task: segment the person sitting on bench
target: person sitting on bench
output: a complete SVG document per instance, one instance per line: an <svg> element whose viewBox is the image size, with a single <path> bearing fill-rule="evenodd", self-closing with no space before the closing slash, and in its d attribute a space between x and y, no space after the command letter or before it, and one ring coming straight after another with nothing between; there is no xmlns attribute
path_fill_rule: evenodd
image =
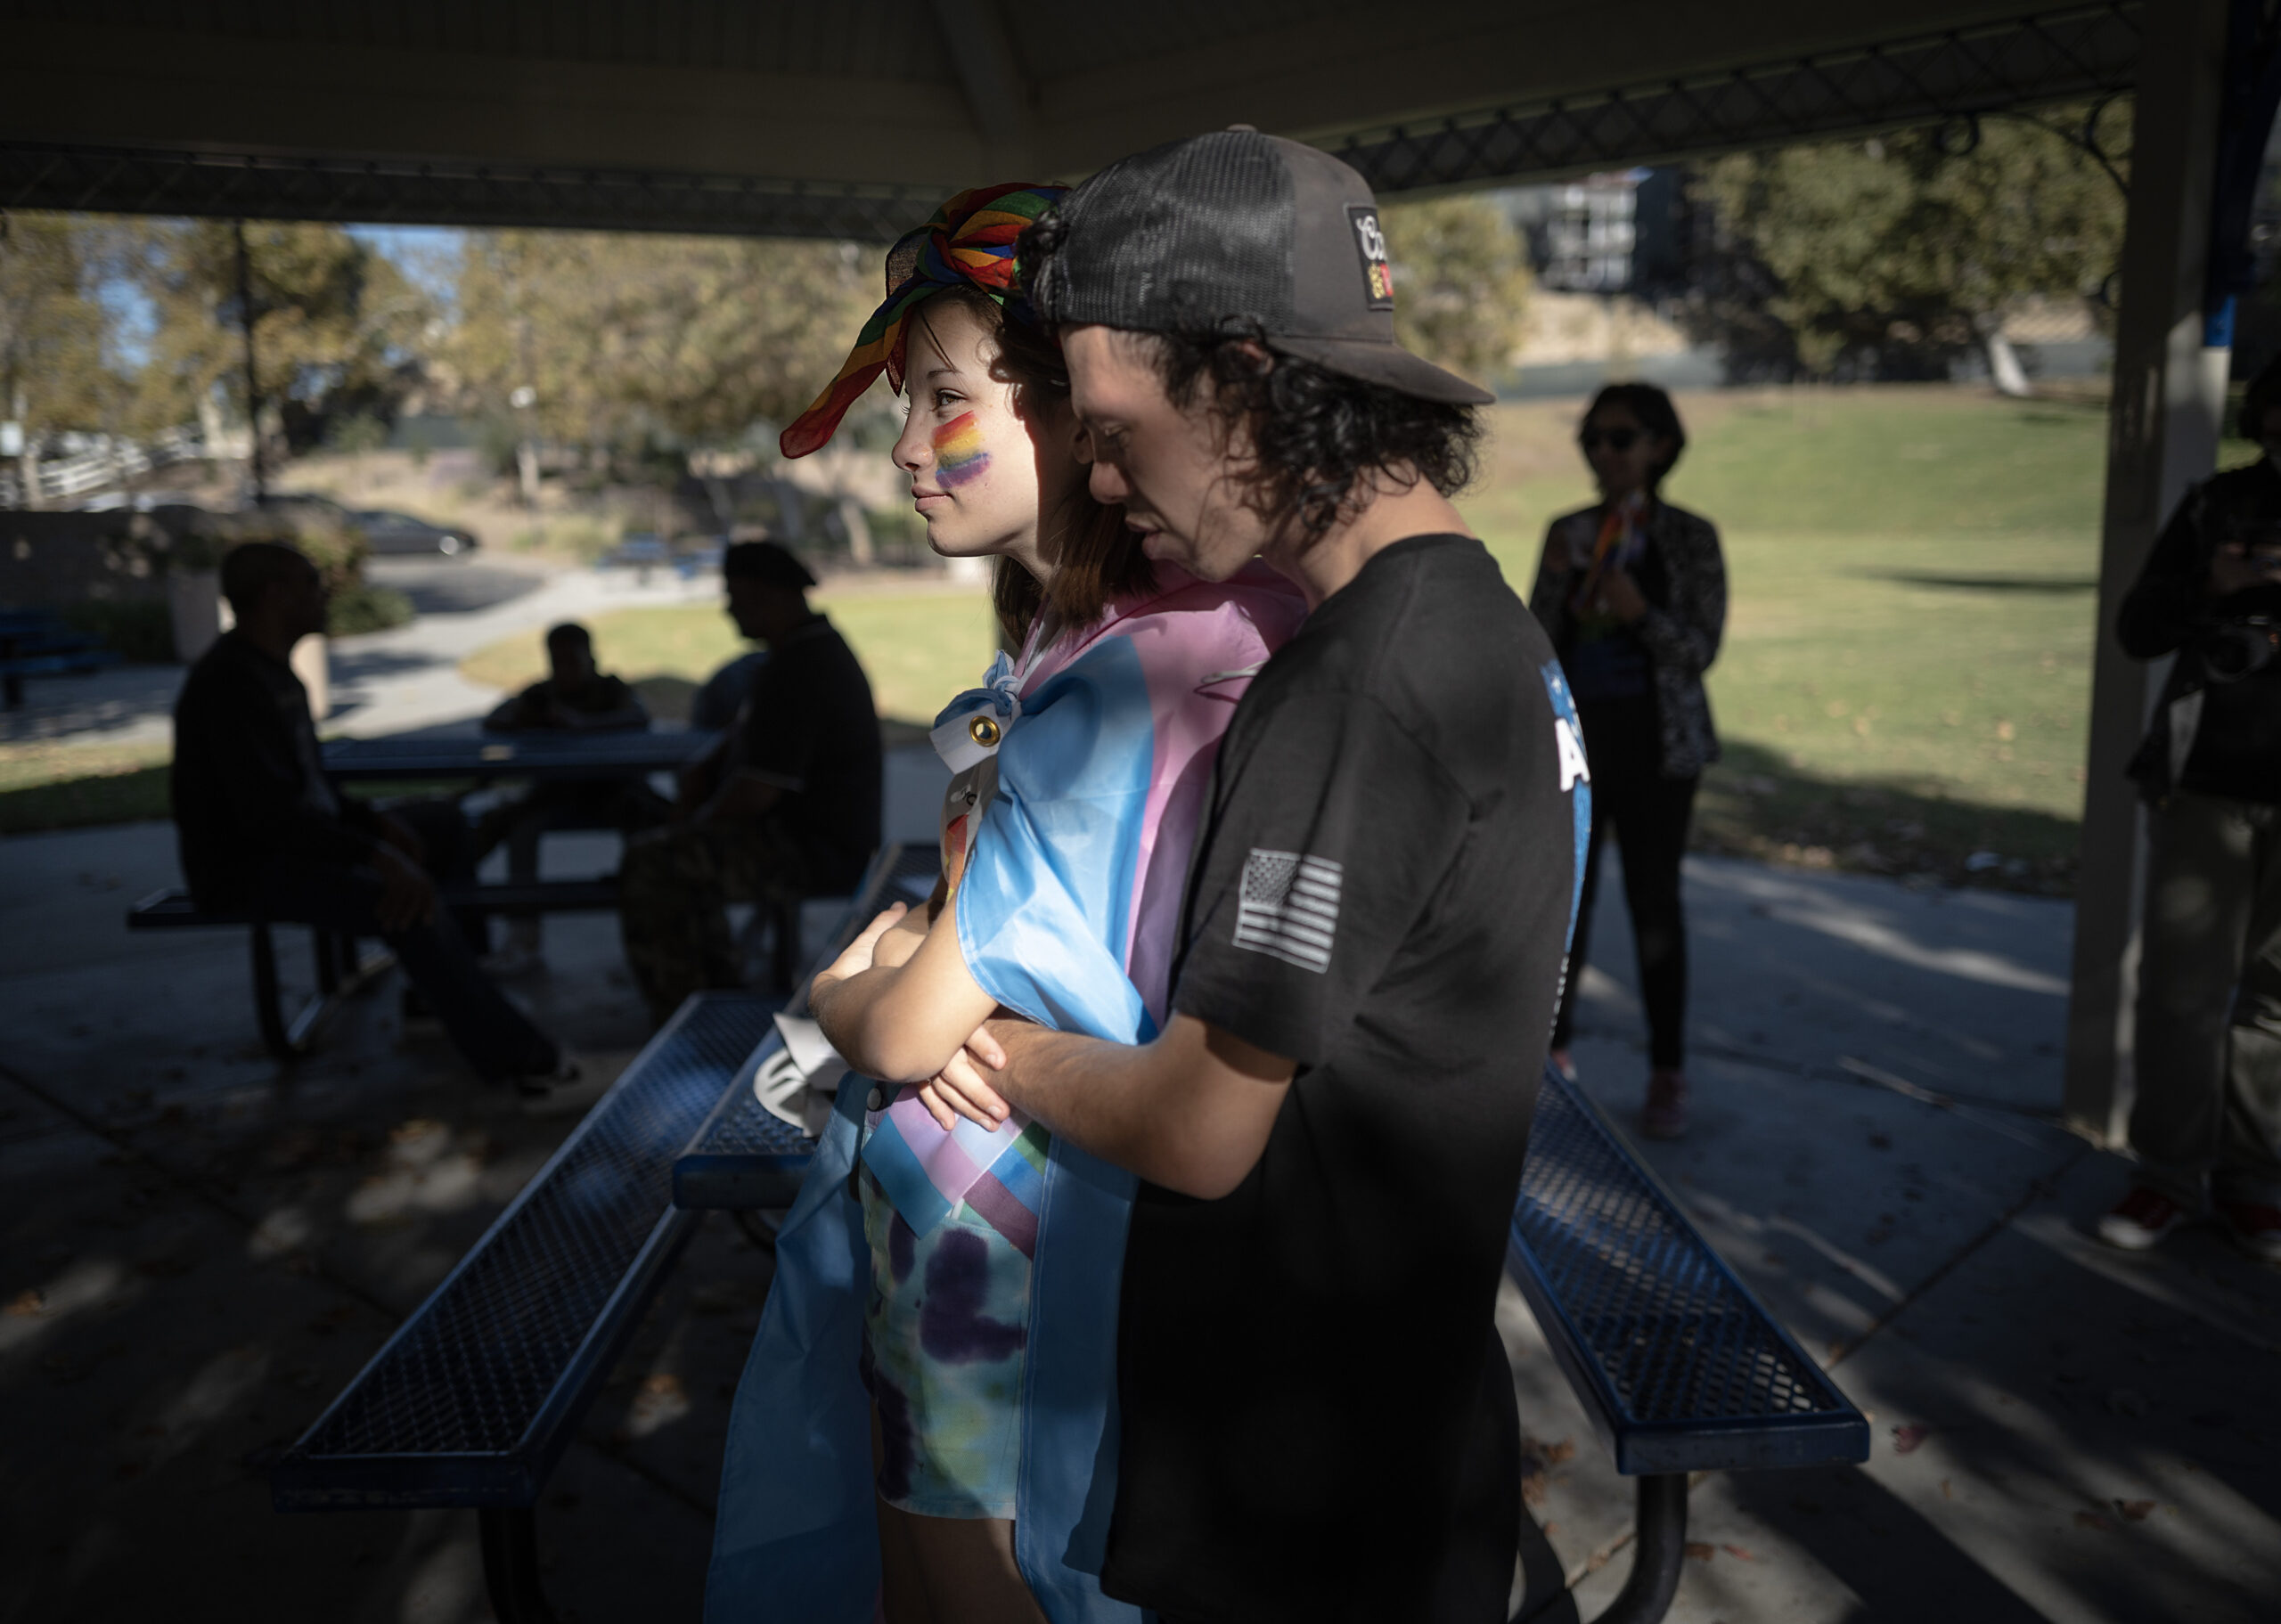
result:
<svg viewBox="0 0 2281 1624"><path fill-rule="evenodd" d="M486 1081L513 1081L543 1106L565 1105L578 1092L576 1063L503 997L479 969L464 921L443 919L434 873L455 880L471 877L464 825L450 803L383 812L339 797L323 774L307 691L286 662L296 642L323 629L328 591L318 571L301 552L279 543L249 543L233 549L222 564L221 584L237 621L192 668L176 708L171 796L185 880L199 907L384 939L459 1052Z"/></svg>
<svg viewBox="0 0 2281 1624"><path fill-rule="evenodd" d="M628 834L664 821L667 806L638 774L618 779L536 784L521 796L495 807L482 819L477 840L477 861L504 840L511 882L524 885L539 881L539 845L546 831L560 829L612 829ZM632 686L598 669L588 629L574 622L551 627L544 639L552 673L501 703L483 722L486 731L507 733L539 731L583 732L641 730L650 725L649 714ZM509 915L509 943L484 962L494 975L511 975L541 967L541 917L536 911Z"/></svg>
<svg viewBox="0 0 2281 1624"><path fill-rule="evenodd" d="M810 608L805 594L816 582L794 555L774 543L751 541L727 548L722 563L730 614L743 635L766 642L771 654L717 747L683 771L672 824L629 841L620 876L621 924L627 959L656 1023L662 1024L691 992L741 986L743 975L724 904L846 893L853 888L880 837L881 739L869 682L854 655L827 618Z"/></svg>

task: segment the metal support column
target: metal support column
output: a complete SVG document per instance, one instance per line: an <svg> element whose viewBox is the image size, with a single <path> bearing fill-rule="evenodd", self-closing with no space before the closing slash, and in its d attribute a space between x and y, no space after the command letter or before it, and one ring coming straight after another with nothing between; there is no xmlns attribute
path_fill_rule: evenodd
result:
<svg viewBox="0 0 2281 1624"><path fill-rule="evenodd" d="M544 1592L536 1546L534 1510L527 1507L485 1508L478 1511L480 1543L489 1597L498 1624L556 1624L557 1617Z"/></svg>
<svg viewBox="0 0 2281 1624"><path fill-rule="evenodd" d="M1671 1606L1681 1575L1685 1555L1688 1479L1685 1473L1640 1476L1637 1481L1637 1509L1632 1568L1619 1595L1593 1624L1658 1624Z"/></svg>
<svg viewBox="0 0 2281 1624"><path fill-rule="evenodd" d="M2103 1143L2122 1142L2132 1091L2132 1035L2143 845L2138 800L2123 770L2142 733L2162 668L2126 658L2113 641L2114 620L2162 524L2190 483L2212 471L2220 429L2229 350L2205 343L2204 297L2228 37L2228 0L2167 0L2144 12L2114 363L2089 735L2065 1063L2064 1108L2068 1122Z"/></svg>

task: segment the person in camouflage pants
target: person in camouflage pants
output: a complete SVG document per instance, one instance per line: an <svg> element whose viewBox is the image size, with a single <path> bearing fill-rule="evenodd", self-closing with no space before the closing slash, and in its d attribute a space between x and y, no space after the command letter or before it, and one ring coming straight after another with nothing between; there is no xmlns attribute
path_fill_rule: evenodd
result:
<svg viewBox="0 0 2281 1624"><path fill-rule="evenodd" d="M622 934L628 963L655 1022L660 1024L694 991L745 985L743 967L725 906L732 902L763 904L781 897L806 895L816 888L813 866L801 848L768 820L739 820L667 827L630 838L619 876Z"/></svg>
<svg viewBox="0 0 2281 1624"><path fill-rule="evenodd" d="M683 770L669 826L629 836L620 870L620 929L627 960L655 1024L662 1024L693 992L745 984L725 905L843 894L852 889L879 840L882 762L879 731L868 680L845 640L805 599L814 580L793 555L771 543L746 542L729 547L722 563L730 615L741 632L770 649L732 723L707 752Z"/></svg>

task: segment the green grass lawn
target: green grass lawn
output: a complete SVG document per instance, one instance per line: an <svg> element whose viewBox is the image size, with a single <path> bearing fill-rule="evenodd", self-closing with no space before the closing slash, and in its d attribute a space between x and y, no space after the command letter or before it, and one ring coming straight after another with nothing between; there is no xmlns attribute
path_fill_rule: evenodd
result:
<svg viewBox="0 0 2281 1624"><path fill-rule="evenodd" d="M846 636L867 671L880 715L902 722L928 725L952 695L977 682L996 650L994 622L986 595L979 590L927 587L903 590L853 590L817 592L813 600ZM626 608L589 621L601 665L639 686L654 714L676 719L685 716L690 694L719 665L752 647L740 639L718 604ZM536 632L487 646L465 659L459 669L469 680L504 690L517 688L544 674L542 635Z"/></svg>
<svg viewBox="0 0 2281 1624"><path fill-rule="evenodd" d="M135 745L32 743L0 745L0 836L164 818L168 815L168 769L171 748L162 740Z"/></svg>
<svg viewBox="0 0 2281 1624"><path fill-rule="evenodd" d="M1728 758L1705 779L1698 845L1811 865L1932 874L2042 890L2071 889L2082 788L2105 437L2104 404L2088 400L2008 402L1966 389L1906 388L1738 392L1681 399L1692 441L1665 494L1719 525L1729 569L1730 612L1725 645L1707 683ZM1461 503L1519 590L1528 590L1548 519L1592 498L1573 438L1576 405L1565 403L1499 407L1484 478ZM2229 443L2225 461L2247 461L2251 447Z"/></svg>

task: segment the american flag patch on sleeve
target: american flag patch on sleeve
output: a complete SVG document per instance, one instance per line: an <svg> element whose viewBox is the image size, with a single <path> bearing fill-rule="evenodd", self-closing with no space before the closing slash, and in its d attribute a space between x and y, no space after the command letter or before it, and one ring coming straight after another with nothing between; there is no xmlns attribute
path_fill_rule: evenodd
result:
<svg viewBox="0 0 2281 1624"><path fill-rule="evenodd" d="M1264 953L1318 974L1327 971L1334 942L1341 894L1343 867L1339 862L1305 854L1253 848L1245 863L1233 945Z"/></svg>

